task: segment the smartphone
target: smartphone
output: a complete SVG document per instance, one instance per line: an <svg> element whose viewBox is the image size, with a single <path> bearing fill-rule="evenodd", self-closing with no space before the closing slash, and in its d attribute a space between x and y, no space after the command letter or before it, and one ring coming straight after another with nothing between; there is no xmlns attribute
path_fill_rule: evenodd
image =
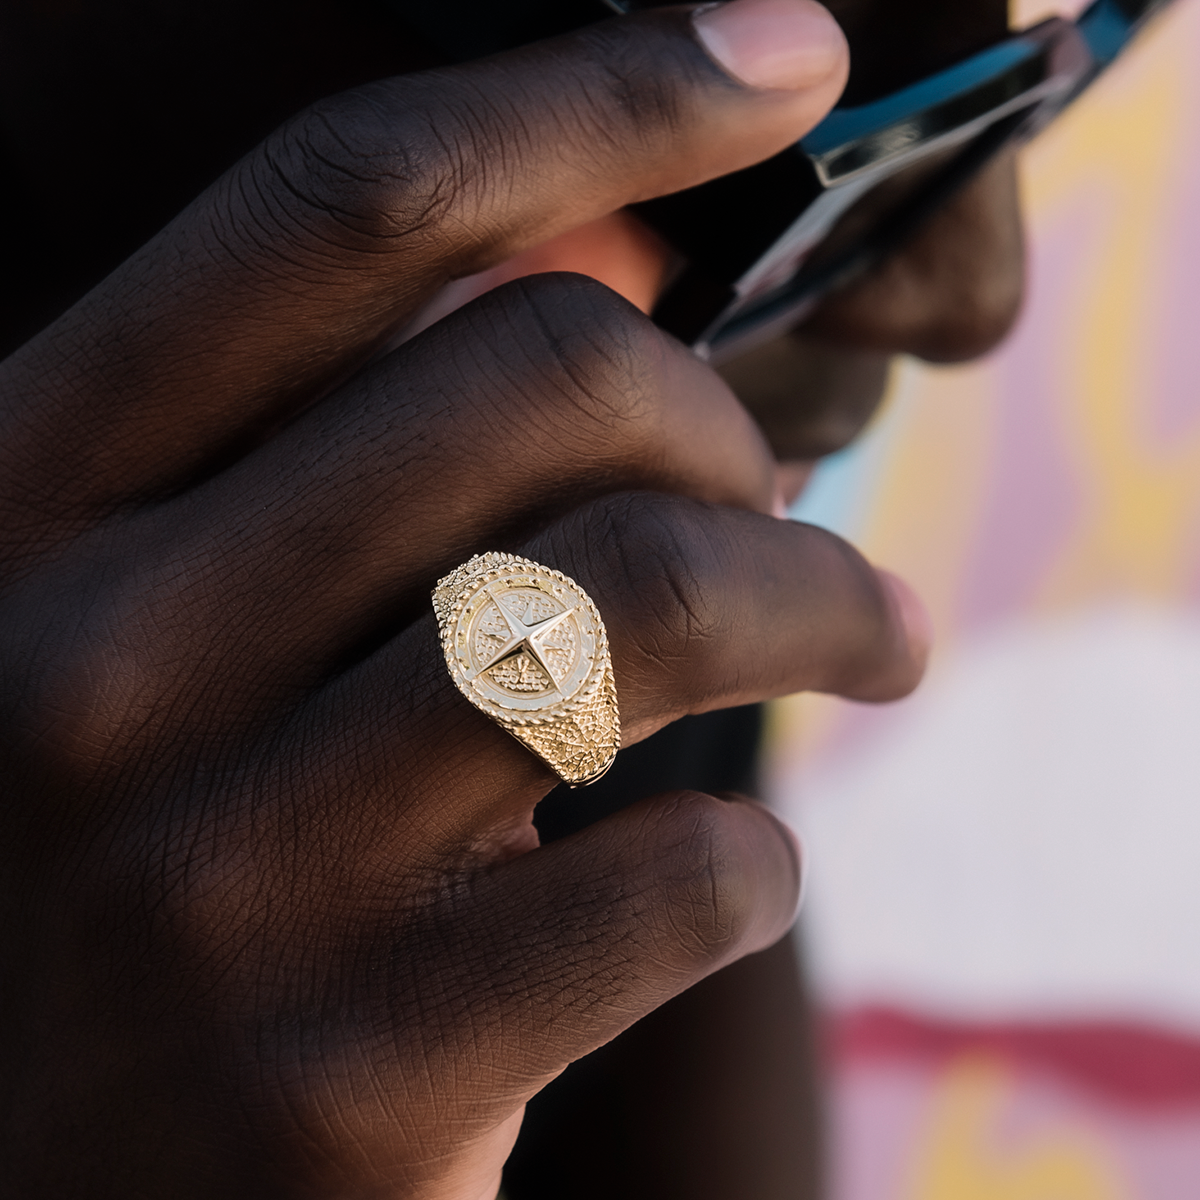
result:
<svg viewBox="0 0 1200 1200"><path fill-rule="evenodd" d="M1144 23L1166 0L1095 0L1075 22L1055 17L1020 32L1011 32L988 45L879 95L860 85L803 139L765 162L687 190L637 205L634 210L678 252L682 266L652 312L657 324L718 363L794 327L833 289L845 286L895 250L996 153L1042 130L1120 54ZM392 0L399 15L449 58L462 61L564 32L638 8L659 6L630 0L445 0L435 6L415 0Z"/></svg>

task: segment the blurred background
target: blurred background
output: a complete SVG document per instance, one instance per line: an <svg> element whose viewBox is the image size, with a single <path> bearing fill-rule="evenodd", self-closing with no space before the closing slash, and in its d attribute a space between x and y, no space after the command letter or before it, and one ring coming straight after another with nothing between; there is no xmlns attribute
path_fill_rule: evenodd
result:
<svg viewBox="0 0 1200 1200"><path fill-rule="evenodd" d="M960 369L900 363L887 406L864 441L825 464L792 515L832 528L914 583L932 609L939 638L929 677L916 696L880 709L809 696L783 702L772 713L771 795L806 836L811 866L801 937L825 1016L834 1200L1178 1200L1200 1196L1200 2L1181 0L1092 91L1023 155L1023 185L1029 224L1030 296L1016 335L987 361ZM1021 2L1018 25L1046 15L1046 5Z"/></svg>

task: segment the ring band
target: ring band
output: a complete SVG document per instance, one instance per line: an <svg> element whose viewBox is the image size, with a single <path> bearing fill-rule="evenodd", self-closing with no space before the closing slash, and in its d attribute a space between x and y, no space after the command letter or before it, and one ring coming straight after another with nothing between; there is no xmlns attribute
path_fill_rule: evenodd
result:
<svg viewBox="0 0 1200 1200"><path fill-rule="evenodd" d="M432 595L447 667L456 686L468 700L549 765L570 786L592 783L609 769L620 746L620 720L606 630L594 602L574 580L561 573L519 556L496 552L477 555L438 581Z"/></svg>

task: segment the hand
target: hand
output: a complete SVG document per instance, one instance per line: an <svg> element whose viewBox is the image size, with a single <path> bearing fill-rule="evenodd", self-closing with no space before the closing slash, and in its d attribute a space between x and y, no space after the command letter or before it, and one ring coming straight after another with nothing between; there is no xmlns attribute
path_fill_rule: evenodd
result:
<svg viewBox="0 0 1200 1200"><path fill-rule="evenodd" d="M848 444L871 419L885 393L893 354L910 354L935 362L961 362L988 352L1008 334L1019 311L1024 291L1024 250L1014 154L1010 151L991 163L904 245L865 277L828 297L813 316L791 333L723 364L720 371L759 422L780 462L781 491L790 499L803 485L815 460ZM876 0L830 0L830 6L855 48L853 68L843 102L862 103L1003 38L1008 28L1008 6L1001 0L975 0L949 5L937 0L884 4Z"/></svg>
<svg viewBox="0 0 1200 1200"><path fill-rule="evenodd" d="M1024 291L1024 250L1014 154L1010 151L991 163L903 246L865 277L831 296L798 328L722 363L717 369L755 419L777 459L777 487L782 503L791 503L807 481L815 461L848 445L873 417L885 394L893 356L904 352L935 362L959 362L982 355L1003 340L1019 313ZM571 269L601 280L646 312L652 311L673 258L669 247L631 213L622 210L572 230L477 275L458 280L441 291L413 324L413 330L423 328L475 297L507 281L542 272Z"/></svg>
<svg viewBox="0 0 1200 1200"><path fill-rule="evenodd" d="M815 461L848 445L871 419L885 395L893 355L907 353L934 362L960 362L983 355L1005 338L1019 313L1024 291L1024 248L1014 152L998 157L930 219L909 242L863 278L833 294L799 328L721 363L717 370L756 419L779 463L779 491L789 504L807 478ZM669 246L630 213L620 211L568 232L474 277L458 280L435 299L417 323L420 328L500 283L538 272L572 269L601 280L647 312L653 308L672 259Z"/></svg>
<svg viewBox="0 0 1200 1200"><path fill-rule="evenodd" d="M270 138L64 317L3 364L0 454L3 813L5 1173L16 1196L404 1196L472 1200L492 1193L527 1098L563 1068L693 981L781 936L795 910L799 866L791 837L761 808L694 795L659 796L555 846L535 850L531 809L555 780L540 763L457 696L445 673L427 601L433 580L479 548L512 548L575 576L608 622L627 741L682 715L810 687L883 700L915 685L924 653L903 589L829 534L771 519L772 461L762 438L718 378L606 289L575 276L551 276L498 289L376 362L374 352L439 286L628 202L744 165L798 137L837 96L845 61L834 45L805 87L752 89L724 74L694 41L686 14L672 10L466 68L380 83L317 106ZM813 7L774 0L786 36L821 33Z"/></svg>

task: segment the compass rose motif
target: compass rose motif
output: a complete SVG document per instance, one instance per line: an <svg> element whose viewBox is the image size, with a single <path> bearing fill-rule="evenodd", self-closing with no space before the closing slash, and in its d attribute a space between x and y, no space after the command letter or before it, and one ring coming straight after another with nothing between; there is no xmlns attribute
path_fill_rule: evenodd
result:
<svg viewBox="0 0 1200 1200"><path fill-rule="evenodd" d="M469 701L550 766L566 782L575 787L598 778L612 764L620 745L620 720L606 632L597 606L578 583L560 572L515 555L493 552L476 556L437 582L432 598L446 664L455 685Z"/></svg>
<svg viewBox="0 0 1200 1200"><path fill-rule="evenodd" d="M485 705L495 705L498 712L547 713L578 698L581 692L595 689L603 663L596 655L605 648L603 626L593 603L573 580L524 560L501 561L491 570L481 571L457 585L452 611L442 609L443 635L448 637L454 676L468 695Z"/></svg>
<svg viewBox="0 0 1200 1200"><path fill-rule="evenodd" d="M484 611L475 641L475 667L478 674L487 672L493 681L506 689L519 692L542 692L560 687L575 658L574 604L550 615L542 615L546 606L544 597L511 592L498 599L488 588L485 595L494 603Z"/></svg>

